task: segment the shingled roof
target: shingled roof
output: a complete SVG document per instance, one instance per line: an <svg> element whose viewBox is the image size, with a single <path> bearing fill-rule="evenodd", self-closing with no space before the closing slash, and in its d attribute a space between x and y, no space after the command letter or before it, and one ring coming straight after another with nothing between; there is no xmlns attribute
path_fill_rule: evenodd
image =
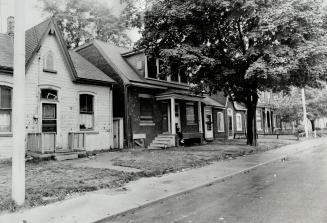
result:
<svg viewBox="0 0 327 223"><path fill-rule="evenodd" d="M68 52L67 47L62 39L62 35L60 31L54 18L52 17L29 29L25 33L25 63L27 68L34 56L38 51L41 46L41 42L43 38L49 31L52 26L55 29L61 48L64 51L63 54L68 65L74 81L79 82L87 81L87 83L98 84L111 84L116 81L113 80L93 65L73 51ZM6 34L0 34L0 69L13 70L13 40Z"/></svg>

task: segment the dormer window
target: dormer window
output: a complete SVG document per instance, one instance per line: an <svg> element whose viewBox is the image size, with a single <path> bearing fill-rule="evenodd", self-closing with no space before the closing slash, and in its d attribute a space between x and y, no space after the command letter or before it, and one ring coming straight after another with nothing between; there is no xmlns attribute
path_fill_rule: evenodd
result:
<svg viewBox="0 0 327 223"><path fill-rule="evenodd" d="M44 66L43 70L44 72L57 73L57 71L55 71L54 66L54 60L53 53L50 49L46 54L44 60Z"/></svg>

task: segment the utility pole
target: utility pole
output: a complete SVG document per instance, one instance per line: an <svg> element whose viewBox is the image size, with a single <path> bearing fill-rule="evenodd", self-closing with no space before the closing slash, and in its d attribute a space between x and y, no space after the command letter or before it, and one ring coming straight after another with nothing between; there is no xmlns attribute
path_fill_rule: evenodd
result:
<svg viewBox="0 0 327 223"><path fill-rule="evenodd" d="M24 24L25 4L25 0L15 0L15 12L14 55L14 64L13 87L13 101L12 99L13 107L12 111L13 119L13 130L12 128L13 136L13 144L12 167L12 198L18 206L24 204L25 198L25 119L24 96L25 72L25 28Z"/></svg>
<svg viewBox="0 0 327 223"><path fill-rule="evenodd" d="M302 98L303 114L303 121L304 127L306 138L308 138L308 133L307 118L306 104L305 99L305 91L303 87L301 90Z"/></svg>

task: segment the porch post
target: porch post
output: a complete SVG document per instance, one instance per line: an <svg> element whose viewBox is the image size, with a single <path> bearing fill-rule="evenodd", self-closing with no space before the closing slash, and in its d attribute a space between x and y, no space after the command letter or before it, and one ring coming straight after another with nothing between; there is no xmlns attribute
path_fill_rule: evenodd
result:
<svg viewBox="0 0 327 223"><path fill-rule="evenodd" d="M199 133L203 133L203 129L202 118L202 114L201 103L202 102L198 101L198 117L199 129Z"/></svg>
<svg viewBox="0 0 327 223"><path fill-rule="evenodd" d="M170 111L171 115L171 134L176 134L175 119L175 98L172 97L170 101L171 103L171 113Z"/></svg>

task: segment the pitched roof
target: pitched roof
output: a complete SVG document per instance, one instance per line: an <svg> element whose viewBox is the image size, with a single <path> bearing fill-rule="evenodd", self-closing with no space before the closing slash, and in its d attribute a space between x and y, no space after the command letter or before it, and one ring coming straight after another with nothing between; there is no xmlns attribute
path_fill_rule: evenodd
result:
<svg viewBox="0 0 327 223"><path fill-rule="evenodd" d="M59 44L62 50L63 50L63 54L68 65L74 81L78 81L79 82L83 81L94 82L94 84L99 84L103 81L103 84L110 83L114 83L114 81L109 77L97 68L82 57L72 51L68 52L67 47L62 39L62 35L60 31L54 18L52 17L29 29L25 33L25 63L27 67L41 46L41 42L53 24L53 26L59 40ZM11 38L6 34L0 34L0 68L8 68L13 69L13 42Z"/></svg>
<svg viewBox="0 0 327 223"><path fill-rule="evenodd" d="M209 96L209 97L214 100L225 106L226 106L227 101L227 97L225 96L223 92L218 92L216 93Z"/></svg>
<svg viewBox="0 0 327 223"><path fill-rule="evenodd" d="M145 53L142 51L132 51L126 48L120 47L98 40L92 40L92 41L77 48L74 50L77 52L87 47L92 46L96 48L99 52L105 59L108 64L121 78L124 82L130 84L139 86L142 85L145 87L160 88L160 89L165 88L169 88L182 89L186 90L189 89L189 86L183 84L158 80L152 79L154 80L147 79L139 75L126 60L125 57L126 56L142 53Z"/></svg>
<svg viewBox="0 0 327 223"><path fill-rule="evenodd" d="M28 64L32 58L33 56L38 50L40 46L40 43L47 30L48 30L51 22L51 18L48 19L33 27L29 29L25 32L25 63Z"/></svg>
<svg viewBox="0 0 327 223"><path fill-rule="evenodd" d="M85 79L90 79L100 81L110 82L114 82L114 80L113 80L100 70L80 55L77 53L71 50L69 50L69 53L75 68L78 78Z"/></svg>
<svg viewBox="0 0 327 223"><path fill-rule="evenodd" d="M141 82L143 81L141 77L135 72L127 62L121 55L130 51L130 49L125 48L116 46L99 40L93 40L94 44L103 55L104 56L111 67L116 70L124 81L132 81Z"/></svg>
<svg viewBox="0 0 327 223"><path fill-rule="evenodd" d="M13 42L11 38L6 34L0 34L0 67L8 68L12 68L13 66Z"/></svg>

